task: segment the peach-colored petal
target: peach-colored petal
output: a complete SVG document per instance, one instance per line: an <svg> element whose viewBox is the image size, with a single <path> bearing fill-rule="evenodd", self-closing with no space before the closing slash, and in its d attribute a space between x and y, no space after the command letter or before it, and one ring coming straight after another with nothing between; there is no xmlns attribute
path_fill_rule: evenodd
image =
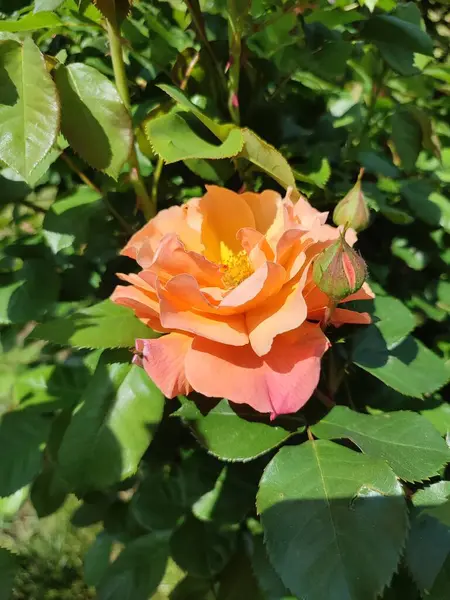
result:
<svg viewBox="0 0 450 600"><path fill-rule="evenodd" d="M328 216L328 212L324 212L320 213L317 209L313 208L306 198L301 195L295 204L294 209L294 213L299 223L302 227L306 229L310 229L314 224L324 225L326 221Z"/></svg>
<svg viewBox="0 0 450 600"><path fill-rule="evenodd" d="M237 238L240 243L247 254L252 265L255 270L267 261L274 261L275 254L266 239L264 235L252 228L243 228L237 232Z"/></svg>
<svg viewBox="0 0 450 600"><path fill-rule="evenodd" d="M235 346L241 346L248 343L248 337L246 329L244 316L239 314L226 316L197 311L190 302L195 291L195 287L186 285L189 275L180 275L173 278L167 285L171 285L170 291L162 286L158 285L158 295L160 302L160 319L164 328L181 331L202 336L208 339ZM179 293L174 293L175 285L179 285ZM197 301L201 301L200 296Z"/></svg>
<svg viewBox="0 0 450 600"><path fill-rule="evenodd" d="M355 311L340 308L336 308L331 315L330 321L334 326L338 327L344 324L370 324L372 321L370 314L363 312L362 313Z"/></svg>
<svg viewBox="0 0 450 600"><path fill-rule="evenodd" d="M238 308L240 313L255 307L280 291L286 279L286 273L283 267L273 262L265 262L261 267L227 294L220 303L220 308Z"/></svg>
<svg viewBox="0 0 450 600"><path fill-rule="evenodd" d="M117 304L133 309L137 317L154 330L160 332L166 331L160 322L159 313L159 303L157 299L150 294L143 291L143 290L133 286L122 286L118 285L111 296L111 300Z"/></svg>
<svg viewBox="0 0 450 600"><path fill-rule="evenodd" d="M272 418L278 415L296 412L308 401L318 383L320 372L320 359L329 346L329 342L319 327L306 323L299 331L297 338L294 342L291 336L281 336L276 340L270 353L262 358L255 355L250 346L234 348L199 338L195 339L186 357L186 374L193 388L206 396L225 397L233 402L248 404L258 411L270 413Z"/></svg>
<svg viewBox="0 0 450 600"><path fill-rule="evenodd" d="M236 236L238 231L242 228L248 227L255 228L255 219L250 208L240 195L230 190L214 186L207 186L207 192L199 202L199 208L203 215L202 232L202 241L205 248L204 255L210 260L217 263L221 263L221 243L234 253L239 253L242 249Z"/></svg>
<svg viewBox="0 0 450 600"><path fill-rule="evenodd" d="M271 190L266 190L261 193L245 192L239 195L249 206L254 216L256 230L262 234L266 234L276 219L281 199L280 195L276 192Z"/></svg>
<svg viewBox="0 0 450 600"><path fill-rule="evenodd" d="M152 263L148 268L156 274L161 279L166 281L171 277L178 274L188 273L194 277L200 285L213 286L221 285L223 274L219 265L211 262L201 255L192 251L187 251L175 233L171 233L163 237L154 256Z"/></svg>
<svg viewBox="0 0 450 600"><path fill-rule="evenodd" d="M179 333L174 332L157 339L140 339L136 340L136 351L142 354L142 365L150 377L167 398L172 398L180 394L188 394L192 389L186 376L185 367L185 358L192 345L193 337Z"/></svg>
<svg viewBox="0 0 450 600"><path fill-rule="evenodd" d="M122 251L123 254L135 259L138 252L145 242L146 246L148 252L155 252L162 237L168 233L176 232L180 239L186 246L190 250L201 252L203 247L201 243L200 234L189 226L187 219L189 209L185 206L172 206L172 207L162 210L150 221L141 229L133 235L125 247Z"/></svg>
<svg viewBox="0 0 450 600"><path fill-rule="evenodd" d="M272 297L266 302L246 314L246 321L251 345L255 353L260 356L263 356L269 352L276 336L297 329L306 320L307 312L307 308L303 296L303 290L304 280L288 283L277 295Z"/></svg>

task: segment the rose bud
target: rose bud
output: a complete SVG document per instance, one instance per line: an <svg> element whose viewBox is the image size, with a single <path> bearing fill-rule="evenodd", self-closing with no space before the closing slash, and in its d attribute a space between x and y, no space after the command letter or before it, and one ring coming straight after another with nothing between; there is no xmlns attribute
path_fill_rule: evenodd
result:
<svg viewBox="0 0 450 600"><path fill-rule="evenodd" d="M333 220L335 224L353 228L356 232L364 229L368 226L370 218L369 210L365 200L361 185L361 181L364 171L361 167L357 182L341 201L336 206L333 213Z"/></svg>
<svg viewBox="0 0 450 600"><path fill-rule="evenodd" d="M313 271L313 278L318 288L328 296L335 302L339 302L358 291L362 286L365 280L367 272L366 265L361 256L349 246L342 234L338 240L337 240L319 255L314 262Z"/></svg>

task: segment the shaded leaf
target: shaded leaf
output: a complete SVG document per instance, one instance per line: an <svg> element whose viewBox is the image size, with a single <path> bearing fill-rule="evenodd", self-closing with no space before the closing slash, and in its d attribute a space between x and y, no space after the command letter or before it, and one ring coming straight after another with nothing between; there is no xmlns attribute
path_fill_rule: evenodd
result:
<svg viewBox="0 0 450 600"><path fill-rule="evenodd" d="M168 535L163 532L155 532L139 537L128 544L118 557L107 569L98 588L97 600L123 600L127 598L134 600L148 600L156 590L164 575L168 556Z"/></svg>
<svg viewBox="0 0 450 600"><path fill-rule="evenodd" d="M422 131L420 125L411 114L406 107L398 106L394 112L391 119L392 131L392 139L396 150L400 158L402 166L407 172L414 170L415 164L422 148Z"/></svg>
<svg viewBox="0 0 450 600"><path fill-rule="evenodd" d="M428 596L429 600L447 600L450 587L450 552L440 571L432 587Z"/></svg>
<svg viewBox="0 0 450 600"><path fill-rule="evenodd" d="M229 530L220 530L212 524L200 521L191 515L174 533L171 539L171 555L178 565L190 575L197 577L210 579L222 570L229 561L235 549L236 539L236 532Z"/></svg>
<svg viewBox="0 0 450 600"><path fill-rule="evenodd" d="M9 496L31 482L41 469L42 453L42 446L46 442L50 429L50 419L46 417L29 410L7 412L2 415L0 422L0 447L6 449L0 462L0 497Z"/></svg>
<svg viewBox="0 0 450 600"><path fill-rule="evenodd" d="M22 269L14 272L14 282L0 288L0 323L21 323L40 318L58 299L60 284L59 277L54 266L51 262L41 259L31 259L24 261Z"/></svg>
<svg viewBox="0 0 450 600"><path fill-rule="evenodd" d="M87 239L89 222L92 216L96 214L101 206L100 202L101 196L97 193L89 188L85 187L80 187L75 193L70 196L53 203L45 216L43 224L43 234L54 254L66 248L72 247L75 243L78 245L84 243Z"/></svg>
<svg viewBox="0 0 450 600"><path fill-rule="evenodd" d="M431 424L418 414L412 412L400 411L377 415L366 415L355 412L344 406L336 406L317 424L310 428L318 438L333 439L348 438L353 442L365 453L372 457L385 460L397 476L408 481L417 481L432 477L450 460L450 452L445 441Z"/></svg>
<svg viewBox="0 0 450 600"><path fill-rule="evenodd" d="M99 489L131 476L136 472L139 462L148 446L162 417L164 400L162 394L140 367L123 364L106 364L101 360L79 404L64 435L58 454L58 463L61 476L76 489Z"/></svg>
<svg viewBox="0 0 450 600"><path fill-rule="evenodd" d="M220 401L207 415L203 415L196 407L193 402L182 398L182 407L173 414L178 416L189 423L200 442L207 447L208 451L222 460L239 461L251 460L271 450L287 439L292 433L281 427L270 425L261 421L256 420L258 415L248 409L247 413L239 412L239 407L233 407L225 400Z"/></svg>
<svg viewBox="0 0 450 600"><path fill-rule="evenodd" d="M257 506L264 530L264 535L270 559L285 585L298 597L319 600L330 597L330 589L338 600L366 600L379 594L388 583L397 567L407 532L407 513L401 487L395 476L386 464L325 440L319 440L281 449L266 468L261 479L257 500Z"/></svg>
<svg viewBox="0 0 450 600"><path fill-rule="evenodd" d="M86 552L84 559L83 572L84 570L84 579L89 586L95 586L99 585L105 574L110 564L110 557L114 540L109 534L103 531L104 532L99 533L91 545Z"/></svg>
<svg viewBox="0 0 450 600"><path fill-rule="evenodd" d="M400 344L389 350L384 339L376 327L372 325L357 332L353 337L353 344L352 359L354 363L378 378L386 384L404 395L419 398L440 388L448 382L450 374L445 362L420 342L411 336L406 337Z"/></svg>
<svg viewBox="0 0 450 600"><path fill-rule="evenodd" d="M62 107L61 124L62 132L71 146L91 167L105 172L116 180L130 153L133 137L130 117L115 86L102 74L92 67L81 63L73 63L66 67L61 65L55 73L55 79L61 99Z"/></svg>
<svg viewBox="0 0 450 600"><path fill-rule="evenodd" d="M413 501L414 505L419 508L423 507L423 511L427 514L437 519L446 526L450 528L450 481L440 481L432 484L428 487L418 491L414 494Z"/></svg>

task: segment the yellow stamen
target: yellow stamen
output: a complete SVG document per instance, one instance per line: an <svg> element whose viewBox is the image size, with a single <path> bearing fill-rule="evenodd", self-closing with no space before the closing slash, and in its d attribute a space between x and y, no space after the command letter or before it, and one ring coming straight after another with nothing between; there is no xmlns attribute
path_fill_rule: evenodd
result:
<svg viewBox="0 0 450 600"><path fill-rule="evenodd" d="M235 253L222 242L220 243L221 258L224 269L223 282L226 288L230 288L235 287L254 272L248 257L247 253L243 250L237 253Z"/></svg>

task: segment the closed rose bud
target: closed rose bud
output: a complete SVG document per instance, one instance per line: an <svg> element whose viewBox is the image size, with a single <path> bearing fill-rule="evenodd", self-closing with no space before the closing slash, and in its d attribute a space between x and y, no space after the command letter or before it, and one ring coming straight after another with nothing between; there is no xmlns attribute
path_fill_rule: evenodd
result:
<svg viewBox="0 0 450 600"><path fill-rule="evenodd" d="M331 298L335 302L341 301L352 294L358 291L362 286L366 277L366 264L360 255L354 250L349 245L342 236L319 255L314 262L313 271L313 277L314 281L321 291Z"/></svg>
<svg viewBox="0 0 450 600"><path fill-rule="evenodd" d="M356 184L336 206L333 215L334 224L352 228L356 231L360 231L364 229L368 226L370 217L369 211L364 196L361 185L361 181L364 171L363 167L360 171Z"/></svg>

